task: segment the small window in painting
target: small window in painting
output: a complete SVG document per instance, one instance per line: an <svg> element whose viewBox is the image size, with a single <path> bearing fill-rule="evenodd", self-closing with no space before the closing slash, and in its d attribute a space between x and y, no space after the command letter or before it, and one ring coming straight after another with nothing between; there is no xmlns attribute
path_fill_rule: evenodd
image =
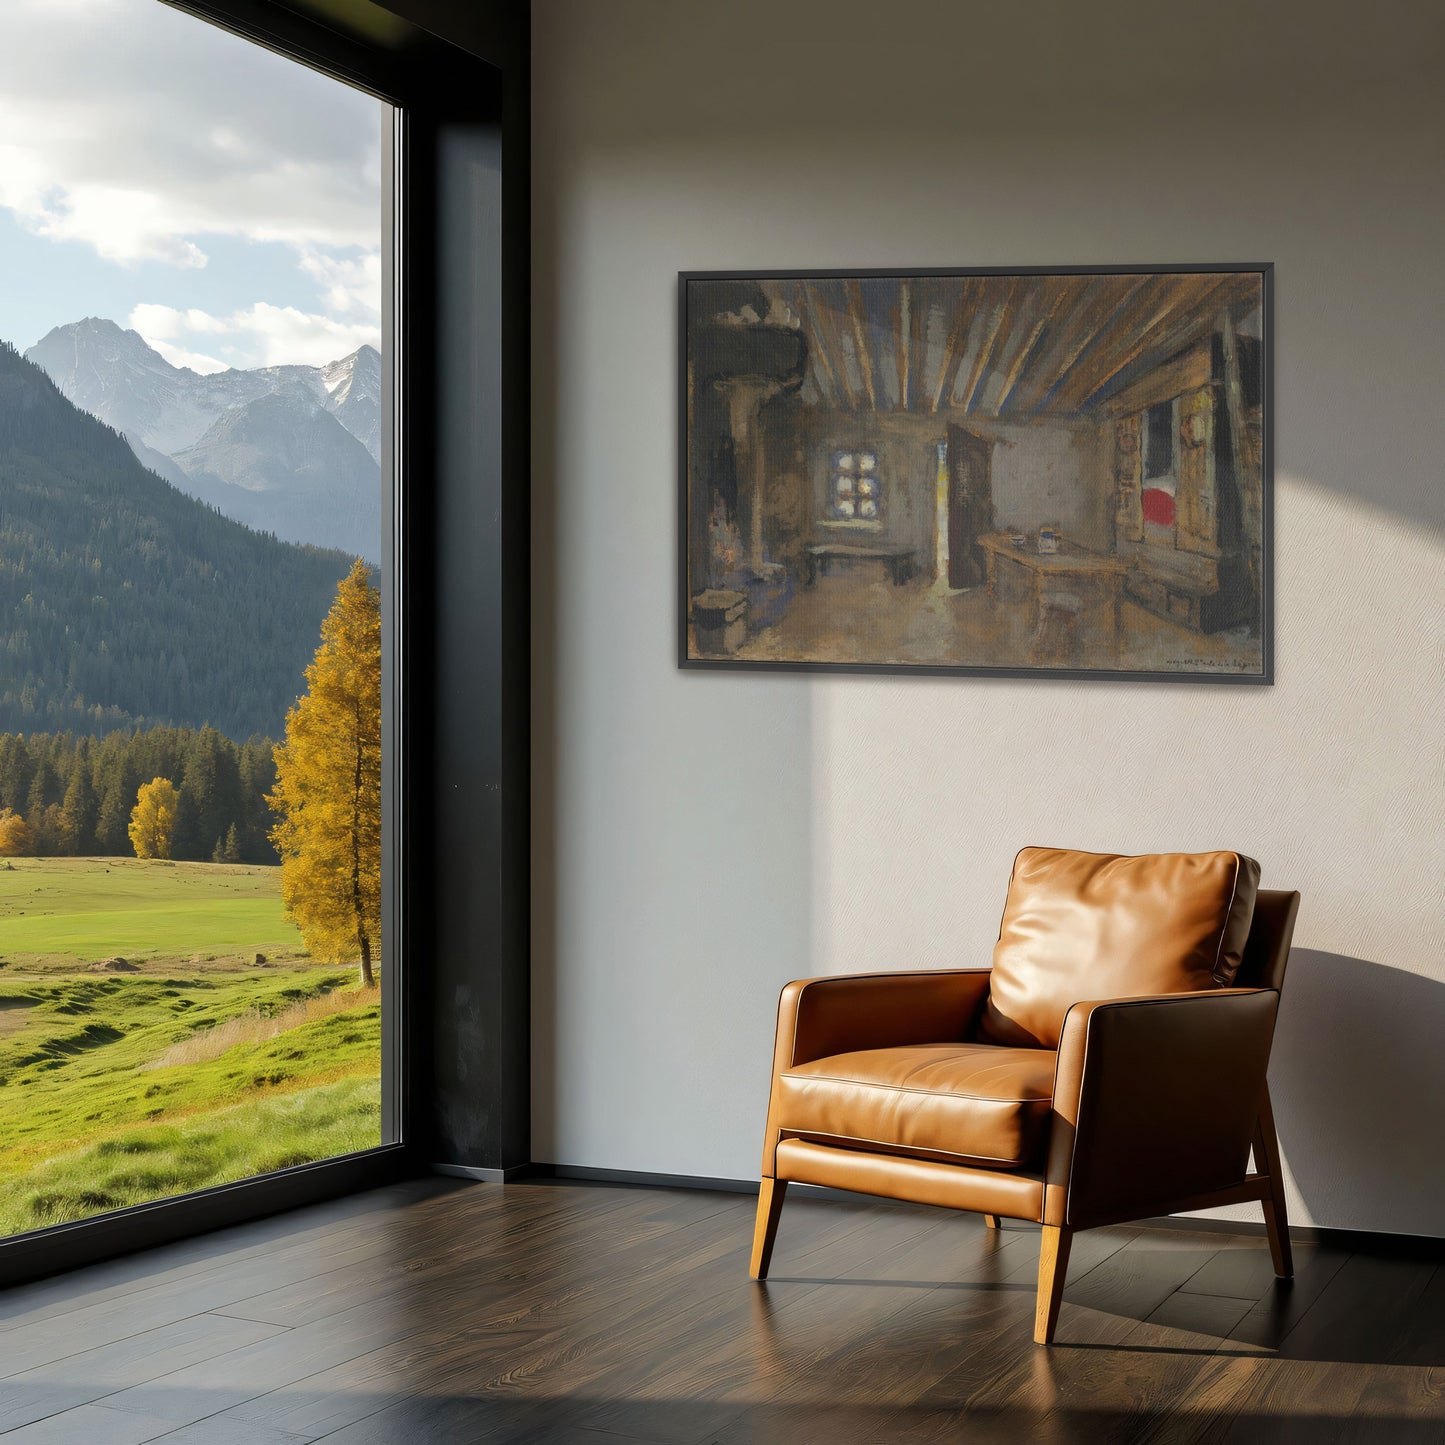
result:
<svg viewBox="0 0 1445 1445"><path fill-rule="evenodd" d="M877 455L871 452L845 452L834 455L834 470L828 508L828 520L839 522L862 522L878 524L880 520L882 485L877 470Z"/></svg>
<svg viewBox="0 0 1445 1445"><path fill-rule="evenodd" d="M1144 464L1144 474L1146 479L1173 475L1174 471L1174 448L1175 442L1174 405L1171 400L1151 406L1147 411Z"/></svg>

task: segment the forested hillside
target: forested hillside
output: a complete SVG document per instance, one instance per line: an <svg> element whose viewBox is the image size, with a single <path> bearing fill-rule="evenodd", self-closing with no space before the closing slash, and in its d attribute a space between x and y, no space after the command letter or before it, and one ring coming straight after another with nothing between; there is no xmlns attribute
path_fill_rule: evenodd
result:
<svg viewBox="0 0 1445 1445"><path fill-rule="evenodd" d="M0 734L0 854L35 856L129 855L133 850L127 829L140 785L158 777L170 780L179 792L171 857L181 860L274 863L277 857L267 835L275 820L265 800L275 781L274 744L258 736L238 745L209 726L200 730L161 728L140 732L118 731L98 739L84 735ZM6 818L22 819L24 828L11 838Z"/></svg>
<svg viewBox="0 0 1445 1445"><path fill-rule="evenodd" d="M41 370L0 342L0 730L103 732L161 723L216 727L232 738L280 734L287 708L301 690L322 621L351 559L341 553L286 544L230 521L145 469L118 434L70 404Z"/></svg>

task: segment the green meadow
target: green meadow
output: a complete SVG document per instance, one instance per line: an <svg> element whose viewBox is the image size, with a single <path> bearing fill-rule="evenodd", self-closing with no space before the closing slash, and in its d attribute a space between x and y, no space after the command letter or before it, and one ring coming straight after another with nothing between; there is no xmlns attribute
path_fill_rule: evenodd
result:
<svg viewBox="0 0 1445 1445"><path fill-rule="evenodd" d="M63 1222L89 1214L375 1145L380 1141L380 1000L377 990L358 990L354 968L314 963L282 911L277 868L118 859L17 859L0 866L0 1235Z"/></svg>
<svg viewBox="0 0 1445 1445"><path fill-rule="evenodd" d="M67 969L115 956L133 960L260 952L279 957L296 957L304 951L299 932L282 915L276 868L116 858L13 859L0 866L0 958L10 970L28 964Z"/></svg>

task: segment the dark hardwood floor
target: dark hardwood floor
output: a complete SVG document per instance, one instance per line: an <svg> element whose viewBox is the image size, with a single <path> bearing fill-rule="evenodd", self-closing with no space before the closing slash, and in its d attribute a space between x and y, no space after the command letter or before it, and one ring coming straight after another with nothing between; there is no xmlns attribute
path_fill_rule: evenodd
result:
<svg viewBox="0 0 1445 1445"><path fill-rule="evenodd" d="M745 1278L754 1200L741 1195L538 1182L500 1186L417 1181L0 1293L0 1438L8 1445L299 1445L427 1445L431 1442L657 1442L661 1445L850 1445L854 1442L1370 1442L1445 1445L1445 1266L1300 1244L1293 1287L1276 1288L1263 1238L1117 1227L1076 1238L1056 1347L1043 1351L1030 1343L1038 1231L1019 1225L988 1233L979 1218L884 1202L789 1199L768 1285Z"/></svg>

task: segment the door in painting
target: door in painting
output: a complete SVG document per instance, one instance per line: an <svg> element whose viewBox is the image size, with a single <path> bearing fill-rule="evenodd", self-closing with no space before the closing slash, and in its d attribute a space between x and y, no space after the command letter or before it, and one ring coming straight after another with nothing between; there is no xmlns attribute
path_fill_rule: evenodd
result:
<svg viewBox="0 0 1445 1445"><path fill-rule="evenodd" d="M985 579L986 561L979 539L994 529L991 471L992 442L960 426L949 425L947 435L948 503L948 583L953 590L979 586Z"/></svg>

